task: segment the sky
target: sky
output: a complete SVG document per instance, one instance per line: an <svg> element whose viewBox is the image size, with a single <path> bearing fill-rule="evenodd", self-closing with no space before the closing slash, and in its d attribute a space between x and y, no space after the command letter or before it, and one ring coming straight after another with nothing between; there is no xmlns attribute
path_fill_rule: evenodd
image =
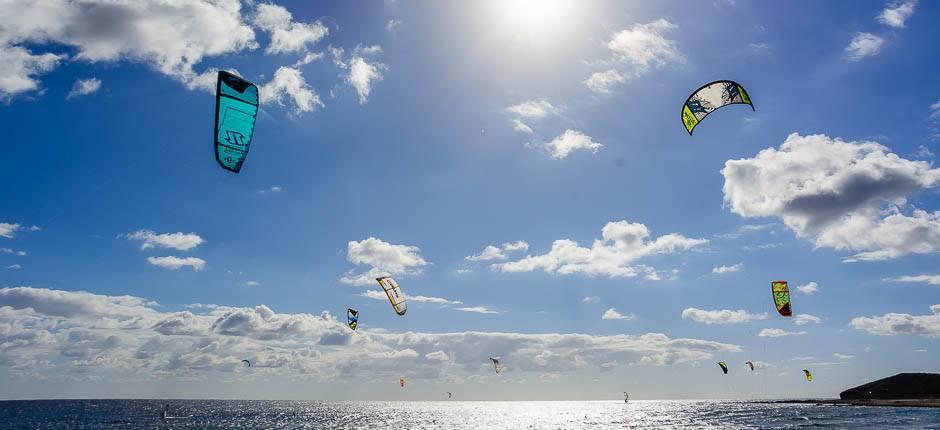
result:
<svg viewBox="0 0 940 430"><path fill-rule="evenodd" d="M940 77L940 4L932 2L839 1L833 2L483 0L479 1L268 2L228 0L65 1L0 0L0 149L0 399L111 397L441 400L449 390L464 400L616 399L626 390L636 399L832 397L847 388L900 372L936 372L940 356L940 168L934 167L940 139ZM215 80L218 69L233 71L260 86L261 104L249 157L237 176L216 165L212 140ZM746 88L757 110L735 104L712 114L689 136L680 119L680 107L693 90L716 79L733 79ZM373 278L395 276L409 300L407 315L396 315ZM778 316L769 292L771 280L789 281L794 317ZM346 328L346 308L360 310L358 330ZM495 375L488 357L499 357L505 370Z"/></svg>

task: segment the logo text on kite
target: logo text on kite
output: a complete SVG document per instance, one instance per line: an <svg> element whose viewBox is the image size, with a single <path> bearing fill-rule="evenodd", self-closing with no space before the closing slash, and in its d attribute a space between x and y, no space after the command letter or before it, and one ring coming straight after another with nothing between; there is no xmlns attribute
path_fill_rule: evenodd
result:
<svg viewBox="0 0 940 430"><path fill-rule="evenodd" d="M226 136L225 141L233 145L243 146L244 135L241 133L236 131L226 130Z"/></svg>

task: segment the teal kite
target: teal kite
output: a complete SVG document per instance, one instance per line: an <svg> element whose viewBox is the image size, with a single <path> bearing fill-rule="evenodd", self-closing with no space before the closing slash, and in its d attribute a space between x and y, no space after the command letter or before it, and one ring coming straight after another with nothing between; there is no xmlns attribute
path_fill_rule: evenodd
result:
<svg viewBox="0 0 940 430"><path fill-rule="evenodd" d="M259 105L259 92L257 86L231 73L224 71L218 71L214 143L216 160L222 168L235 173L239 172L247 156L254 130L256 117Z"/></svg>

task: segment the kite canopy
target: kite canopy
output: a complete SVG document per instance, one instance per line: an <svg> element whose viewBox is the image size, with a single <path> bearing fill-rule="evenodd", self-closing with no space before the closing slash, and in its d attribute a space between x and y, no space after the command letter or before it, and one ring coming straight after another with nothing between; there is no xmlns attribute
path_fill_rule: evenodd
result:
<svg viewBox="0 0 940 430"><path fill-rule="evenodd" d="M744 104L749 105L755 110L752 102L744 88L736 82L728 80L719 80L707 84L694 91L688 98L682 107L681 118L687 132L691 135L698 124L712 112L725 106L733 104Z"/></svg>
<svg viewBox="0 0 940 430"><path fill-rule="evenodd" d="M727 364L724 362L722 361L717 363L720 367L725 375L726 374L727 374L729 370Z"/></svg>
<svg viewBox="0 0 940 430"><path fill-rule="evenodd" d="M452 394L451 392L447 392L449 400L451 397L452 399Z"/></svg>
<svg viewBox="0 0 940 430"><path fill-rule="evenodd" d="M777 310L781 316L787 317L791 317L792 313L789 290L787 281L772 281L772 292L775 305Z"/></svg>
<svg viewBox="0 0 940 430"><path fill-rule="evenodd" d="M347 324L352 330L356 330L358 323L358 316L359 312L356 310L348 307L347 312Z"/></svg>
<svg viewBox="0 0 940 430"><path fill-rule="evenodd" d="M239 172L247 156L253 134L259 102L258 86L226 71L218 71L214 143L216 160L222 168L235 173Z"/></svg>
<svg viewBox="0 0 940 430"><path fill-rule="evenodd" d="M495 372L498 374L502 371L502 367L500 363L499 358L497 358L489 357L490 361L493 363Z"/></svg>
<svg viewBox="0 0 940 430"><path fill-rule="evenodd" d="M385 275L384 277L376 278L377 281L384 290L395 312L402 317L407 311L406 299L400 288L399 284L395 280Z"/></svg>
<svg viewBox="0 0 940 430"><path fill-rule="evenodd" d="M249 360L247 360L243 359L242 361L241 359L241 362L246 364L248 366L246 367L251 367L251 364Z"/></svg>
<svg viewBox="0 0 940 430"><path fill-rule="evenodd" d="M749 367L751 371L754 371L755 367L753 362L749 361L748 360L745 364Z"/></svg>
<svg viewBox="0 0 940 430"><path fill-rule="evenodd" d="M802 369L803 373L804 373L807 380L807 381L811 382L813 379L812 373L808 370L806 369Z"/></svg>

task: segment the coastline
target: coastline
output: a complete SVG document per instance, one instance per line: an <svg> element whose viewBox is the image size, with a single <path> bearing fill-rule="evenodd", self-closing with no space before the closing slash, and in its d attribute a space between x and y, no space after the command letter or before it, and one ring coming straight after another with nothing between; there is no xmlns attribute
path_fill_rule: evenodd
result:
<svg viewBox="0 0 940 430"><path fill-rule="evenodd" d="M791 400L781 400L753 401L749 403L766 404L807 404L837 406L872 406L897 407L940 408L940 399L793 399Z"/></svg>

